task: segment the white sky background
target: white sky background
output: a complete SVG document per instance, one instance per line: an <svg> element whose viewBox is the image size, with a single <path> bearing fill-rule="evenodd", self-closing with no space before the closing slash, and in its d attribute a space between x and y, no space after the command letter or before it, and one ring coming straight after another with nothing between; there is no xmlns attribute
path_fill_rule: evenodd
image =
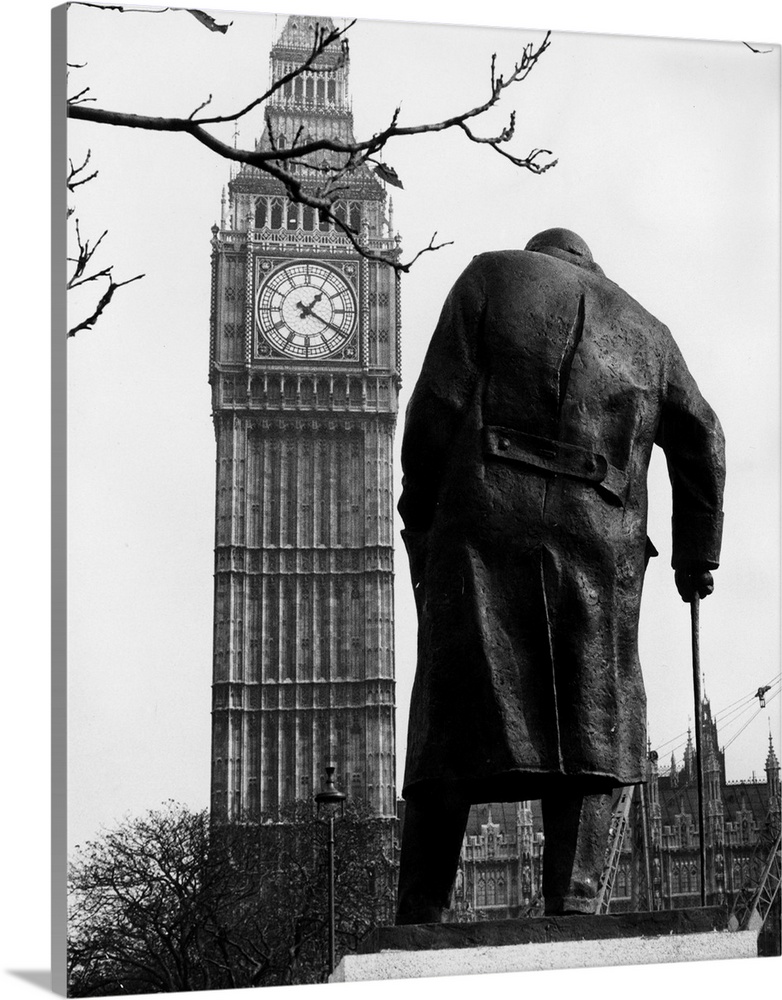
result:
<svg viewBox="0 0 782 1000"><path fill-rule="evenodd" d="M728 446L725 542L714 596L702 605L702 660L706 691L717 713L771 680L779 672L779 156L779 49L757 56L741 43L698 43L555 32L551 47L526 82L513 88L478 132L495 135L517 107L517 155L541 145L559 157L559 165L539 178L455 133L397 142L383 154L405 182L405 191L392 190L396 224L408 256L427 243L434 230L455 245L424 257L403 280L403 412L448 288L476 252L523 246L535 232L560 224L584 236L604 271L670 326L698 383L724 423ZM77 162L89 147L100 176L73 199L85 236L108 229L102 261L113 263L118 279L145 272L145 279L120 290L94 332L82 332L69 345L69 754L70 843L80 843L102 824L175 798L194 807L207 806L209 787L214 444L207 379L211 228L230 167L188 137L71 123L72 158ZM214 113L229 113L247 104L267 83L269 50L286 17L216 13L235 22L225 35L208 32L187 13L122 14L72 7L68 59L88 66L73 73L72 91L88 84L99 108L186 116L212 93ZM500 73L544 32L361 21L351 31L351 89L358 137L386 122L399 102L404 124L440 119L485 100L493 51ZM649 699L649 734L666 766L693 714L688 609L677 596L670 567L670 496L661 453L652 466L649 533L661 553L648 572L641 627L641 651ZM397 551L397 652L398 760L401 777L415 649L415 619L403 549ZM779 734L779 698L728 749L728 777L762 776L770 729ZM262 128L259 114L240 124L240 146L250 147ZM722 731L723 744L750 718L750 710Z"/></svg>
<svg viewBox="0 0 782 1000"><path fill-rule="evenodd" d="M777 461L778 339L769 331L777 322L778 256L766 257L757 241L758 219L768 227L765 240L775 240L778 230L775 207L764 207L765 196L754 179L754 170L766 163L776 197L774 178L778 154L778 116L772 114L768 127L760 120L764 102L755 98L752 79L760 73L755 86L765 95L778 99L779 85L772 79L778 56L754 56L740 63L741 71L706 100L719 106L723 89L729 91L725 107L731 110L713 134L720 156L711 157L709 172L736 174L726 182L727 196L702 209L707 221L731 216L732 226L723 224L712 247L711 228L695 241L695 255L683 253L669 276L666 254L676 253L683 234L679 227L661 237L656 221L675 191L685 192L676 201L688 214L703 194L696 176L694 198L688 198L693 185L688 165L694 152L686 130L677 146L657 144L640 116L635 124L642 134L631 142L626 121L622 130L614 123L614 109L592 101L586 120L579 114L558 117L587 128L595 116L610 115L608 130L601 135L595 127L586 144L566 159L565 139L520 130L519 148L550 141L562 158L557 170L540 179L512 173L508 167L502 175L505 189L516 194L520 219L508 245L519 246L537 227L528 213L542 211L552 183L560 184L557 172L566 170L574 185L587 159L616 162L620 182L611 184L604 173L586 199L565 193L552 222L581 228L610 275L621 282L672 327L704 389L725 420L729 436L730 481L729 499L737 516L730 516L724 566L717 577L719 591L703 608L704 630L710 632L726 619L722 634L731 633L725 656L717 642L724 695L716 692L712 648L704 657L708 690L716 706L736 699L778 669L777 594L770 594L763 607L772 609L746 618L746 609L764 586L776 587L778 558L777 515L772 505L778 493L778 480L765 465ZM49 0L28 0L8 6L4 13L6 47L0 69L4 74L4 138L14 144L0 161L5 195L3 217L6 236L6 297L5 378L2 396L5 434L3 446L6 487L3 493L5 575L4 614L4 701L7 707L2 728L4 759L4 802L12 821L1 824L5 905L0 912L0 943L3 995L11 1000L40 996L39 986L49 965L49 828L48 707L49 703L48 552L48 410L46 385L48 361L48 298L45 257L50 221L48 197L49 171L46 122L49 112ZM370 16L387 13L395 17L471 23L478 19L495 24L654 36L683 36L779 42L782 37L780 13L766 0L743 0L742 4L683 5L680 0L658 0L653 4L629 4L621 0L593 0L588 4L574 0L512 4L504 0L482 0L480 6L459 0L395 0L393 6L354 0L345 11ZM127 734L142 729L142 723L124 725L116 713L89 755L82 753L82 776L89 777L89 764L96 770L89 784L91 799L73 812L75 840L92 835L101 823L110 822L126 809L137 812L171 794L194 805L206 800L208 776L208 714L209 656L203 651L196 657L182 653L180 671L187 673L188 684L178 686L172 700L181 704L186 736L180 726L166 753L168 761L158 765L152 752L143 759L137 753L141 739L134 741ZM179 296L180 302L156 329L174 337L171 316L185 315L180 289L186 270L171 248L176 238L179 256L184 253L190 239L201 255L197 267L206 269L208 229L217 213L217 201L226 171L223 164L207 163L193 144L177 145L159 154L161 165L174 158L174 167L154 169L154 155L145 153L150 137L126 147L125 169L140 171L140 160L148 159L145 195L137 200L142 209L161 187L165 192L138 257L130 243L126 226L135 220L130 209L112 227L108 247L131 256L120 276L160 270L149 254L153 246L165 244L167 264L177 260L176 279L167 283L166 297ZM723 962L605 970L569 970L484 977L479 985L499 997L517 996L520 988L558 993L562 988L602 997L608 989L647 998L673 988L684 993L707 984L716 995L727 996L768 987L779 971L772 962ZM421 309L415 339L428 340L439 304L449 284L472 253L485 247L473 246L471 235L456 231L457 217L449 204L445 213L431 202L439 195L443 179L423 191L427 203L421 211L422 223L417 233L413 198L420 198L422 190L399 151L388 157L403 174L408 189L396 197L398 224L410 248L427 239L433 228L461 240L448 258L431 258L405 281L406 361L413 363L413 308ZM207 443L211 455L206 378L206 309L197 303L188 312L188 349L179 352L179 366L168 365L165 377L150 377L151 361L146 372L134 372L133 381L147 377L147 399L136 409L145 410L158 383L193 385L200 394L187 421ZM143 356L132 347L152 324L149 316L162 309L160 293L154 302L148 279L123 291L127 297L139 289L152 307L128 330L127 322L118 332L95 331L84 344L69 344L74 376L77 357L103 350L103 341L110 338L126 352L121 362L115 358L111 385ZM652 212L640 182L636 186L645 223L641 245L631 250L621 202L612 200L615 193L625 189L632 175L620 168L628 155L637 163L654 156L651 166L664 181L662 200ZM195 533L207 552L197 557L193 545L187 571L176 575L180 591L193 578L200 590L200 613L179 614L175 653L190 632L208 635L211 610L206 593L211 572L211 514L202 514L206 526ZM678 655L686 638L678 636L675 673L682 681L668 691L663 681L654 693L655 662L645 653L646 676L654 704L673 720L656 736L657 724L653 721L653 734L659 741L684 730L689 703L688 669ZM737 276L727 284L720 272L712 278L702 257L707 251L737 262L746 260L751 271L759 261L763 277L750 282L751 293ZM101 718L118 704L129 721L142 698L128 699L128 687L114 683L110 697L91 695L91 723L99 728ZM763 764L765 720L755 722L729 752L730 761L753 732L745 766L730 769L740 775ZM635 65L621 76L603 100L629 102L630 87L640 88L646 78ZM195 475L180 474L188 502L211 494L211 467ZM733 306L739 322L729 322L712 308L695 327L678 313L719 301ZM534 74L521 92L525 119L533 114L548 127L557 121L549 105L538 110L528 96L536 82ZM389 106L406 75L423 71L404 52L394 63ZM737 378L732 409L737 418L727 421L721 396L736 370L746 368L747 358L754 363L752 375ZM465 63L450 62L446 88L454 88L473 61L479 74L487 72L478 52ZM209 187L204 200L198 201L192 177L186 190L179 172L192 160ZM682 606L671 596L656 631L666 636L673 620L682 634ZM726 164L720 157L741 155L746 138L737 143L731 136L745 126L749 131L749 167ZM499 229L506 217L506 201L490 220L486 246L500 246ZM747 456L730 424L746 423L744 439L750 439L754 457L739 473L740 456ZM747 635L760 631L758 644L766 647L763 661L740 654ZM99 472L106 454L128 444L118 434L108 435L112 447L99 449L89 467ZM396 997L400 984L390 982L361 987L362 995ZM472 995L477 984L469 979L441 981L454 996ZM599 226L584 225L575 213L594 202L600 209ZM159 571L143 573L138 594L154 587L167 590ZM405 993L413 998L431 995L431 982L405 982ZM709 286L698 296L681 282L682 259L688 264L687 285L702 278ZM654 93L653 104L663 110L667 105L659 76L652 73L650 83ZM724 593L729 575L738 577L732 593L748 593L737 609ZM98 598L107 587L106 580L97 580L88 598L96 604L95 616L105 613ZM183 61L174 59L175 47L164 54L174 68L165 81L167 87L182 73ZM153 461L152 457L137 459L126 475L131 483ZM97 155L111 157L106 129L92 143ZM663 554L652 573L668 590L671 586ZM201 68L210 66L220 39L199 28L211 49ZM352 52L354 93L362 54L355 34ZM170 588L159 602L162 614L170 614L177 603ZM742 314L743 307L762 307L769 319L763 323ZM177 234L163 239L159 234L164 221L175 217ZM627 270L637 260L636 273L655 283L653 290L641 286ZM106 407L93 398L95 425L107 421ZM730 521L745 523L742 541L731 541ZM453 167L454 181L466 192L473 190L466 176ZM128 507L160 510L160 505L148 498L143 504L127 498ZM568 101L580 101L588 95L578 83L568 94ZM112 491L112 507L130 490L121 483ZM542 66L535 73L553 73L554 47ZM661 528L653 534L658 543L667 536L666 514L661 515ZM207 280L205 269L203 280L194 281L193 294L204 296ZM114 657L102 657L103 672L114 676ZM705 72L702 58L684 68L690 74ZM136 79L148 73L152 54L136 68ZM107 184L112 176L109 158L99 164ZM302 995L318 987L285 989L285 996ZM765 490L770 503L759 512L755 500ZM747 538L757 538L752 559L745 554ZM297 8L288 0L279 0L275 7L290 12ZM97 201L94 208L98 232L105 225ZM266 71L267 61L265 51L255 59L260 72ZM480 160L480 180L485 180L490 158ZM160 664L159 678L174 664L175 656ZM96 528L105 523L108 511L101 508L96 517ZM706 339L716 325L726 340ZM99 767L101 756L111 753L111 768ZM120 761L111 749L112 739L123 747ZM245 0L244 9L260 9L258 0ZM91 69L106 61L90 53ZM400 642L400 701L404 681ZM746 213L746 198L758 206L755 212ZM721 76L712 74L708 85L718 87ZM609 71L602 60L589 71ZM409 393L414 375L407 374L405 391ZM117 626L117 646L127 629ZM765 572L760 583L753 578L759 567ZM486 75L479 77L480 94L484 94ZM186 208L173 204L180 191ZM157 690L158 712L163 701L164 691ZM732 500L733 490L743 486L744 493ZM17 970L37 970L23 979ZM713 371L712 358L720 376L709 374L706 365ZM755 485L764 469L763 489ZM695 357L695 339L704 345ZM425 167L419 155L414 170ZM435 285L435 270L445 270ZM143 635L147 624L133 630ZM192 702L182 702L192 689ZM712 340L721 350L710 352ZM117 189L107 197L117 201ZM136 605L134 596L125 612ZM95 19L111 16L95 12ZM232 65L229 79L238 74ZM204 221L193 221L200 211ZM586 91L597 93L591 82ZM715 57L710 49L708 63Z"/></svg>

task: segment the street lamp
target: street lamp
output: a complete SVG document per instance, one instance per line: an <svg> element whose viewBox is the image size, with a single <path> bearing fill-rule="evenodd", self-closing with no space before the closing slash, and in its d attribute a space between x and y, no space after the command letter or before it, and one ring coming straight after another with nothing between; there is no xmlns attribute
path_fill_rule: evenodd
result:
<svg viewBox="0 0 782 1000"><path fill-rule="evenodd" d="M334 863L334 823L337 815L343 816L346 795L337 789L334 783L335 766L325 767L326 777L322 790L315 796L318 818L320 819L322 809L328 824L329 835L327 852L328 874L328 924L329 960L328 967L329 975L333 974L335 967L335 909L334 892L335 886Z"/></svg>

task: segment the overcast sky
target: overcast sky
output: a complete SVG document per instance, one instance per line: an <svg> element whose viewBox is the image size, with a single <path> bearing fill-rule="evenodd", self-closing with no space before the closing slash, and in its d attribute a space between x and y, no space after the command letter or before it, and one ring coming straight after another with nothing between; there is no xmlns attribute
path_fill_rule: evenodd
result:
<svg viewBox="0 0 782 1000"><path fill-rule="evenodd" d="M550 49L526 82L513 89L482 129L494 135L514 107L517 111L516 153L545 146L560 162L539 178L453 133L390 144L384 156L406 183L404 192L393 191L395 224L408 255L425 244L434 230L454 245L422 259L403 281L403 411L448 288L475 253L522 246L541 229L561 224L582 234L605 271L671 328L698 383L724 423L728 450L725 541L715 594L702 608L702 660L706 691L717 713L744 699L722 729L731 779L762 775L770 730L779 731L779 698L739 734L753 713L750 696L778 675L779 288L778 117L779 49L757 55L740 42L700 43L555 32ZM90 148L99 177L73 199L83 234L95 237L108 228L102 255L121 279L143 272L144 279L121 290L97 328L69 343L69 786L71 844L127 811L136 813L171 796L194 807L207 806L209 784L214 442L207 380L210 227L217 218L230 167L191 139L76 123L69 132L75 162ZM286 16L216 15L234 23L225 35L208 32L185 12L120 14L72 7L68 60L88 66L73 72L72 91L88 84L99 108L186 116L211 95L214 112L228 113L247 104L267 83L269 50ZM492 52L501 72L545 32L361 21L351 30L351 89L358 136L385 124L399 103L404 124L437 120L485 100ZM648 572L641 627L641 652L649 698L649 735L666 765L693 716L688 612L676 593L670 568L670 496L661 455L652 467L649 534L661 553ZM415 620L403 551L397 551L397 650L398 760L401 773L414 658ZM259 115L240 124L239 143L251 147L262 126Z"/></svg>
<svg viewBox="0 0 782 1000"><path fill-rule="evenodd" d="M741 698L778 671L778 206L778 137L779 54L755 56L739 44L696 47L679 59L680 44L658 44L659 64L620 57L617 39L597 57L574 54L564 30L779 42L780 16L766 0L744 0L740 5L636 4L607 0L510 3L505 0L395 0L393 6L354 0L345 11L361 15L558 29L552 50L519 94L519 147L550 144L561 158L557 170L537 179L481 157L477 168L485 193L479 197L460 153L434 138L422 153L400 147L388 157L404 177L407 191L396 194L397 223L411 249L427 241L433 228L458 241L454 248L426 261L405 282L406 394L447 289L473 252L522 244L542 225L562 224L581 230L607 272L672 327L704 391L727 424L730 463L726 551L716 594L703 608L706 688L717 708ZM138 812L171 795L196 806L207 798L210 617L212 448L206 370L208 238L227 171L184 140L138 137L118 148L104 130L78 141L93 146L102 181L78 205L98 233L110 225L107 250L120 278L146 271L145 281L123 291L142 300L117 310L110 326L69 345L74 386L86 392L73 434L81 437L81 489L88 493L90 476L102 492L88 546L98 552L124 511L127 548L154 542L169 560L185 542L189 547L186 569L129 569L112 551L98 557L104 570L75 606L83 623L73 634L84 653L72 694L89 693L71 728L83 736L73 747L73 838L80 841L127 810ZM4 801L16 820L2 824L4 858L3 969L37 970L26 977L2 973L5 997L37 996L48 964L48 631L47 622L48 507L47 302L45 254L49 227L47 139L49 0L28 0L5 10L5 136L21 140L2 160L7 259L4 508L6 531ZM156 16L161 43L146 46L121 89L130 99L148 77L177 111L190 111L213 89L222 106L233 106L238 75L253 94L267 69L268 27L240 65L217 53L244 40L191 29L187 46L163 33L166 18L185 32L189 16ZM653 624L645 617L644 657L656 743L685 730L690 705L685 624L666 568L667 502L663 481L655 540L663 552L653 571L665 601ZM723 962L625 971L619 969L495 976L481 984L503 998L524 988L631 989L639 998L719 980L722 995L770 982L768 963ZM396 47L385 89L388 108L403 96L411 121L429 95L447 110L465 105L455 89L470 80L467 104L486 93L487 55L496 44L496 31L472 32L467 60L438 43L422 59ZM732 777L762 766L768 722L761 715L728 751ZM106 70L114 71L120 48L93 44L83 28L91 84L108 97ZM170 617L175 637L155 643L156 678L141 670L146 654L138 645L159 615ZM356 30L352 49L355 110L360 127L378 80L358 98L358 68L381 58L367 52ZM163 413L171 453L190 462L188 470L155 456L146 428ZM115 641L107 653L105 635L86 648L87 619L105 619L110 597L122 613L110 616ZM181 104L173 86L190 65L202 76ZM399 702L405 705L411 676L399 636ZM90 456L85 436L115 422ZM181 401L173 416L160 401L163 388ZM371 995L397 995L397 983L375 984ZM431 983L407 984L410 996L429 996ZM128 386L143 386L143 398L122 402ZM147 478L180 481L166 488L141 486ZM663 656L650 649L649 634L665 640ZM154 703L160 724L151 730L145 714ZM172 495L188 512L180 518L169 510ZM76 507L73 538L88 522ZM450 981L455 996L476 984ZM96 393L90 364L107 386ZM118 16L93 11L93 24ZM147 435L140 455L132 436ZM293 12L297 5L280 0L277 9ZM86 562L74 561L74 585ZM116 426L115 410L133 433ZM195 43L209 52L191 57Z"/></svg>

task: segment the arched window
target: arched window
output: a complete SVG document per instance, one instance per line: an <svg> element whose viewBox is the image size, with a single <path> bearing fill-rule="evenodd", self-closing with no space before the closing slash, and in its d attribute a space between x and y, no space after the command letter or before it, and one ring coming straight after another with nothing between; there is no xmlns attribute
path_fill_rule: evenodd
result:
<svg viewBox="0 0 782 1000"><path fill-rule="evenodd" d="M301 76L298 76L295 80L294 86L295 90L295 96L297 100L303 97L304 85Z"/></svg>
<svg viewBox="0 0 782 1000"><path fill-rule="evenodd" d="M307 101L312 102L314 99L314 91L315 85L314 80L310 75L306 80L306 97Z"/></svg>
<svg viewBox="0 0 782 1000"><path fill-rule="evenodd" d="M260 198L256 200L255 215L255 228L262 228L266 225L267 213L267 204L265 198Z"/></svg>
<svg viewBox="0 0 782 1000"><path fill-rule="evenodd" d="M280 199L274 199L271 206L270 221L270 227L273 229L282 229L282 223L283 201Z"/></svg>
<svg viewBox="0 0 782 1000"><path fill-rule="evenodd" d="M479 907L486 905L486 882L484 877L480 876L477 883L476 904Z"/></svg>
<svg viewBox="0 0 782 1000"><path fill-rule="evenodd" d="M313 207L308 206L303 206L303 213L302 228L307 231L312 231L314 228L314 219L315 215Z"/></svg>
<svg viewBox="0 0 782 1000"><path fill-rule="evenodd" d="M351 206L350 215L350 227L357 233L359 233L361 229L361 210L359 205L355 204Z"/></svg>
<svg viewBox="0 0 782 1000"><path fill-rule="evenodd" d="M317 97L319 103L323 103L325 99L325 81L322 77L317 80Z"/></svg>
<svg viewBox="0 0 782 1000"><path fill-rule="evenodd" d="M328 99L330 103L336 102L336 81L333 79L329 79L328 84Z"/></svg>

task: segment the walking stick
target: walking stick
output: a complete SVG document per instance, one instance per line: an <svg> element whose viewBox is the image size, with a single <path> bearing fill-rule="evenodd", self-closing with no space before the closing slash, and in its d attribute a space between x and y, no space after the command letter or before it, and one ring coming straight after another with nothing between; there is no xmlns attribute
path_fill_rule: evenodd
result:
<svg viewBox="0 0 782 1000"><path fill-rule="evenodd" d="M705 822L703 788L702 730L701 681L699 640L699 613L700 597L696 590L691 600L691 627L695 714L696 756L698 803L700 852L700 870L701 874L700 885L701 906L706 907L706 863Z"/></svg>

